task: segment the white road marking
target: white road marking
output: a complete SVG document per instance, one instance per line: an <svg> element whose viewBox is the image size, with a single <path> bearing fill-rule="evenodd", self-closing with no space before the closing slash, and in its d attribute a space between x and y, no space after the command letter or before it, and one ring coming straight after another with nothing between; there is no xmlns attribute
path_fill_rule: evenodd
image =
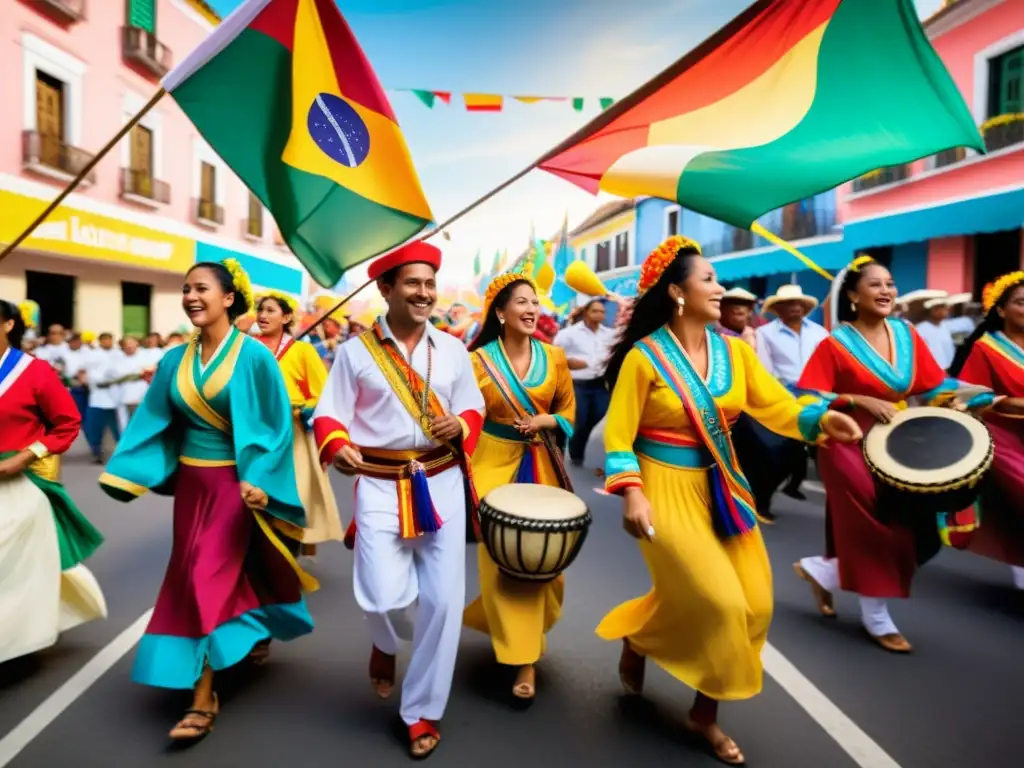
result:
<svg viewBox="0 0 1024 768"><path fill-rule="evenodd" d="M850 757L861 768L900 768L899 764L890 756L866 733L847 716L821 691L772 645L766 643L762 653L762 659L765 670Z"/></svg>
<svg viewBox="0 0 1024 768"><path fill-rule="evenodd" d="M100 651L88 662L0 740L0 768L4 768L72 704L80 697L101 677L133 648L142 637L153 612L151 608Z"/></svg>

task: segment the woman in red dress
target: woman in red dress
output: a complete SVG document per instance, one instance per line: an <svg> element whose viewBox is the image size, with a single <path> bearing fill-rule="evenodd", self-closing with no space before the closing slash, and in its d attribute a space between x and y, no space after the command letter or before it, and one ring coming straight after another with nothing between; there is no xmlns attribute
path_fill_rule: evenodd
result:
<svg viewBox="0 0 1024 768"><path fill-rule="evenodd" d="M887 651L906 653L912 649L889 616L888 599L908 597L915 569L936 555L948 534L946 514L902 517L879 500L873 476L864 461L861 444L832 444L818 449L818 468L827 493L826 557L805 557L793 566L799 576L811 584L821 615L833 617L832 592L841 588L859 595L863 624L869 635ZM817 347L798 382L798 388L838 394L832 407L848 408L865 433L876 422L886 423L915 396L926 404L954 404L958 383L945 375L912 325L891 315L898 295L890 271L869 257L860 256L835 279L831 298L833 316L832 335ZM978 396L965 406L978 407L992 403L991 394Z"/></svg>
<svg viewBox="0 0 1024 768"><path fill-rule="evenodd" d="M0 511L0 657L0 663L52 646L61 632L107 614L103 596L93 576L81 563L102 544L102 536L79 512L59 482L59 456L71 446L80 431L81 419L76 405L51 366L20 351L25 326L19 311L12 303L0 301Z"/></svg>
<svg viewBox="0 0 1024 768"><path fill-rule="evenodd" d="M987 289L983 298L984 320L961 346L951 369L952 374L963 381L987 387L1006 397L984 414L984 420L994 441L995 449L991 483L983 497L983 523L968 545L969 551L1012 565L1014 584L1024 590L1024 420L1024 338L1024 272L1018 271L1001 277Z"/></svg>

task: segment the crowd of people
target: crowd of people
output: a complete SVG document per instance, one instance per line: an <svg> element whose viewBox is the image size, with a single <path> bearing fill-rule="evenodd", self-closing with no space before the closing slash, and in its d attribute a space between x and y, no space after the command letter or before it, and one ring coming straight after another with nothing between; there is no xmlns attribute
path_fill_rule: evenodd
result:
<svg viewBox="0 0 1024 768"><path fill-rule="evenodd" d="M412 757L423 758L437 749L463 625L490 636L496 661L513 669L512 697L534 699L546 634L561 617L565 576L532 584L508 578L485 545L478 546L480 597L465 606L465 544L481 540L480 500L501 486L526 483L573 491L564 459L582 466L592 429L605 420L604 490L623 499L623 528L636 539L651 574L651 592L612 608L595 631L622 646L618 672L626 693L641 695L648 658L697 693L683 726L723 763L743 765L743 752L718 724L719 702L755 697L764 684L761 657L773 611L772 573L759 525L775 522L770 500L778 489L799 499L809 457L816 460L828 501L822 551L793 563L823 617L835 616L832 594L843 588L859 595L862 623L871 639L892 653L912 650L888 611L890 599L909 597L914 572L946 544L1024 567L1019 492L1024 454L1018 419L1024 412L1024 272L1012 273L987 288L980 304L932 290L899 297L889 270L869 257L857 257L836 279L824 304L825 325L809 320L819 301L791 284L762 299L743 289L724 289L696 242L674 235L644 260L637 299L620 306L613 328L605 323L606 301L584 300L562 328L554 327L530 275L513 270L490 281L478 319L435 313L440 250L420 241L373 261L369 271L388 308L367 326L333 320L303 341L292 336L297 302L273 291L256 297L238 262L197 263L184 278L183 310L196 331L189 337L93 340L55 326L30 354L22 352L25 327L19 308L0 301L0 504L16 513L0 539L0 574L15 557L33 560L18 581L0 583L0 624L20 629L0 640L0 662L48 646L68 627L106 615L102 592L83 564L103 540L59 484L59 460L83 424L107 494L126 503L150 491L174 497L173 551L152 617L136 654L132 677L142 684L192 691L192 703L169 735L184 742L207 736L220 713L216 673L241 662L268 663L272 644L314 631L304 594L320 587L305 561L321 542L342 541L353 553L353 589L370 631L369 678L378 697L389 698L398 684L395 656L402 641L413 644L399 697ZM992 493L981 498L986 525L966 510L908 517L888 507L860 451L863 435L907 406L936 404L978 414L995 439ZM331 467L358 480L352 505L339 507L325 472ZM100 450L107 429L120 438L108 462Z"/></svg>

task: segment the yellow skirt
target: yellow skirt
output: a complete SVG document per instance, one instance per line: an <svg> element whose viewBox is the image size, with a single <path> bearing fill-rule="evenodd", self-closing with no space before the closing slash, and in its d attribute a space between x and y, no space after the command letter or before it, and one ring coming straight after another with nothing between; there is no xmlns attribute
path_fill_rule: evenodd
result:
<svg viewBox="0 0 1024 768"><path fill-rule="evenodd" d="M515 666L533 664L542 656L545 648L545 635L560 618L564 594L564 574L545 584L530 584L504 576L489 555L485 546L478 544L478 564L481 595L464 610L464 626L490 635L498 663ZM500 439L483 433L473 455L473 474L478 495L482 498L494 488L513 482L525 447L521 442ZM547 456L543 454L538 469L539 478L544 485L558 485L556 473Z"/></svg>
<svg viewBox="0 0 1024 768"><path fill-rule="evenodd" d="M773 610L772 572L760 530L723 541L714 533L710 515L710 496L706 470L675 468L640 457L640 469L653 517L654 541L639 543L651 575L652 589L648 594L617 606L602 621L595 632L605 640L627 639L632 647L688 686L716 700L742 700L761 692L763 675L761 656Z"/></svg>
<svg viewBox="0 0 1024 768"><path fill-rule="evenodd" d="M342 541L344 536L336 501L327 474L320 465L317 449L310 433L306 432L299 421L295 420L293 424L293 455L299 496L306 513L306 525L302 539L303 543L315 544L330 541Z"/></svg>

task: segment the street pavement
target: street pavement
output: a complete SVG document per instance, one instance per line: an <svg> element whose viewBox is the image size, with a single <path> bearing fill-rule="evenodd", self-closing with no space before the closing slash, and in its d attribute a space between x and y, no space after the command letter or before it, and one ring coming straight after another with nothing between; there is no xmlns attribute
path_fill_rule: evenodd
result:
<svg viewBox="0 0 1024 768"><path fill-rule="evenodd" d="M106 535L107 543L88 563L106 592L110 617L66 633L54 648L0 666L0 768L155 768L176 765L318 768L322 766L359 765L383 768L408 764L405 742L397 723L397 697L382 703L371 692L367 677L368 636L351 591L351 554L339 544L324 548L312 569L323 586L309 601L318 626L312 635L289 644L274 644L270 664L257 670L244 665L218 677L223 711L212 736L187 750L170 746L165 735L190 701L186 693L144 688L130 682L131 646L158 591L170 549L170 501L150 495L125 506L108 500L95 484L99 473L79 444L65 461L64 480L71 494ZM892 605L893 618L916 649L910 656L889 655L865 638L853 596L837 596L838 620L819 619L807 587L794 576L790 564L803 555L819 553L823 537L823 495L812 480L806 503L776 496L777 524L765 531L775 573L776 611L765 656L767 674L763 694L749 701L722 704L720 722L757 768L950 768L1015 763L1021 741L1018 722L1024 686L1020 648L1024 619L1024 594L1013 590L1008 568L959 552L945 551L918 575L913 599ZM693 693L651 665L644 699L623 699L616 673L619 645L601 641L592 632L604 613L618 602L647 592L650 580L636 546L620 529L619 501L595 490L601 484L590 470L573 469L577 491L591 507L595 521L580 559L568 570L564 617L549 636L548 652L538 668L538 698L529 708L514 707L510 700L512 672L495 666L486 637L465 631L450 701L433 765L544 768L642 766L709 766L718 764L681 736L679 726ZM334 484L347 522L351 485L334 472ZM467 548L468 597L477 594L475 549ZM588 456L590 467L602 460L597 438Z"/></svg>

